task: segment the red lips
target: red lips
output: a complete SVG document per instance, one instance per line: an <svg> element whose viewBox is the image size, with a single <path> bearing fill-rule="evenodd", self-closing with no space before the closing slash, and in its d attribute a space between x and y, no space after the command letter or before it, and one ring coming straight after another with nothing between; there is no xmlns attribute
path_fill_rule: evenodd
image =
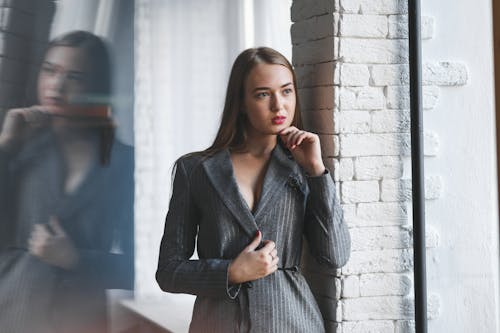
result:
<svg viewBox="0 0 500 333"><path fill-rule="evenodd" d="M272 123L276 125L279 125L284 123L286 119L286 117L284 116L277 116L272 118Z"/></svg>

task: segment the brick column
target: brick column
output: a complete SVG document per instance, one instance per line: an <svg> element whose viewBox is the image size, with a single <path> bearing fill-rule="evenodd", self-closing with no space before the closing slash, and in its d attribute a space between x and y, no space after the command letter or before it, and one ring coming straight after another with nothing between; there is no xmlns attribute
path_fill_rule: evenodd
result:
<svg viewBox="0 0 500 333"><path fill-rule="evenodd" d="M339 272L324 272L309 258L307 265L308 278L322 310L329 332L353 333L358 332L413 332L412 270L411 191L408 77L407 1L399 0L294 0L292 7L292 22L293 63L296 68L304 120L307 129L319 134L322 141L322 152L327 165L333 170L344 212L352 236L352 252L350 262ZM452 86L466 84L468 70L460 63L440 62L423 64L424 88L424 109L429 113L439 101L439 86ZM440 175L426 175L426 200L439 199L442 187ZM425 158L435 158L439 152L439 137L437 133L425 132ZM429 314L431 318L439 314L439 296L429 290ZM432 38L434 22L432 18L424 17L422 21L422 38ZM432 227L432 216L428 221L427 247L438 247L438 236Z"/></svg>

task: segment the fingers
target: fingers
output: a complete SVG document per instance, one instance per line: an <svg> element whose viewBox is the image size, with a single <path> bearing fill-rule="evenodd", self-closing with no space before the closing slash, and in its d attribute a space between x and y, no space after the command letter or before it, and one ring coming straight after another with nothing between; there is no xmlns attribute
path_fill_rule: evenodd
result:
<svg viewBox="0 0 500 333"><path fill-rule="evenodd" d="M290 126L280 132L280 135L286 146L290 149L294 149L301 144L304 140L309 139L315 140L314 139L314 134L306 131L300 130L294 126Z"/></svg>
<svg viewBox="0 0 500 333"><path fill-rule="evenodd" d="M250 252L255 250L260 244L262 240L262 234L260 230L258 230L256 234L256 236L252 241L244 250L246 252Z"/></svg>
<svg viewBox="0 0 500 333"><path fill-rule="evenodd" d="M270 240L265 240L264 243L265 245L258 251L265 253L265 254L269 254L276 246L274 242Z"/></svg>
<svg viewBox="0 0 500 333"><path fill-rule="evenodd" d="M50 232L45 225L41 224L35 224L32 231L30 239L28 241L28 246L30 251L34 254L40 254L51 236Z"/></svg>
<svg viewBox="0 0 500 333"><path fill-rule="evenodd" d="M56 216L51 216L49 220L49 224L52 229L54 232L55 236L66 236L66 234L64 230L61 226Z"/></svg>

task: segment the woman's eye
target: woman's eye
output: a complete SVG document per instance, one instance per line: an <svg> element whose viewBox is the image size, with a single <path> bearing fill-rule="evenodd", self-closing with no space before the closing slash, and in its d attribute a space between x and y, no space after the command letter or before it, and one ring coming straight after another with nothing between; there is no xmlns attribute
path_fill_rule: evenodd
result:
<svg viewBox="0 0 500 333"><path fill-rule="evenodd" d="M69 73L67 76L68 79L70 80L77 81L81 81L83 80L83 76L81 74L75 73Z"/></svg>
<svg viewBox="0 0 500 333"><path fill-rule="evenodd" d="M293 89L289 88L286 89L282 92L286 95L290 95L289 94L293 93Z"/></svg>
<svg viewBox="0 0 500 333"><path fill-rule="evenodd" d="M55 69L52 66L48 65L43 65L41 68L42 72L43 72L47 74L51 74L55 73Z"/></svg>
<svg viewBox="0 0 500 333"><path fill-rule="evenodd" d="M257 96L255 97L260 98L264 98L270 95L268 94L270 93L265 92L262 92L255 95Z"/></svg>

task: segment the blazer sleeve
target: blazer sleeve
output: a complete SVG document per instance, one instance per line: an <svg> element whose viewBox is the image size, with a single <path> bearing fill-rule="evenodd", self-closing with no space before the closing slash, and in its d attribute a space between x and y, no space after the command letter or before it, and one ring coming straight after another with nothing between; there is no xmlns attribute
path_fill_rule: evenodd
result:
<svg viewBox="0 0 500 333"><path fill-rule="evenodd" d="M327 265L330 268L340 268L346 264L350 255L350 235L347 227L344 222L342 209L336 195L336 188L329 172L327 171L323 175L315 177L307 177L308 186L310 190L306 204L305 227L305 235L310 247L311 254L315 257L319 264Z"/></svg>
<svg viewBox="0 0 500 333"><path fill-rule="evenodd" d="M176 163L172 194L165 224L164 233L161 241L158 266L156 274L156 280L163 291L175 293L186 293L200 296L215 297L227 297L235 299L241 286L229 286L228 281L228 266L232 260L218 259L204 259L192 260L188 259L193 255L198 226L198 214L191 195L191 184L182 159Z"/></svg>

